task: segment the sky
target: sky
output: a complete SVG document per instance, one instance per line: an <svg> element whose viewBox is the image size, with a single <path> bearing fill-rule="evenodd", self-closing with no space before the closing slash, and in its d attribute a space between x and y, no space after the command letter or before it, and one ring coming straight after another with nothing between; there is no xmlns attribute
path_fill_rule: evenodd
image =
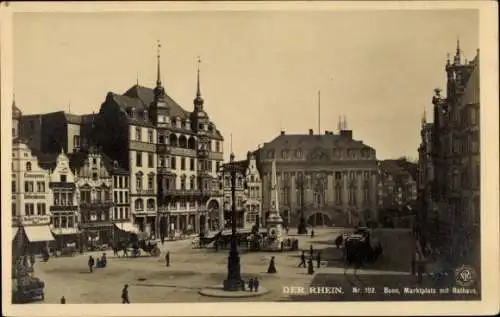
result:
<svg viewBox="0 0 500 317"><path fill-rule="evenodd" d="M166 92L187 110L192 110L196 89L197 55L201 58L201 88L207 113L225 138L225 159L229 156L232 134L232 149L238 159L244 158L247 152L275 138L283 129L288 133L306 133L310 129L318 130L318 91L321 90L320 130L336 130L339 115L345 116L354 138L376 149L378 159L385 159L406 156L416 159L420 136L420 125L423 112L431 119L433 88L446 86L444 67L447 53L454 54L458 37L464 58L473 59L479 46L478 12L473 10L426 10L380 11L303 11L191 12L65 13L15 13L13 26L14 48L14 91L16 103L24 114L41 113L63 110L78 114L97 112L109 91L123 93L137 82L143 86L154 87L156 78L157 39L161 44L161 75Z"/></svg>

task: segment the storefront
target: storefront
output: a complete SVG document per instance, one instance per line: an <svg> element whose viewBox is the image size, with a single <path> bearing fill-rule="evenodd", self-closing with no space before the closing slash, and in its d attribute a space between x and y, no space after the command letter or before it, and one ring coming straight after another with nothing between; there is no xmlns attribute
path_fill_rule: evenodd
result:
<svg viewBox="0 0 500 317"><path fill-rule="evenodd" d="M97 222L95 223L84 223L80 224L81 237L81 241L80 243L88 249L92 249L106 244L111 245L113 241L114 224L110 222Z"/></svg>
<svg viewBox="0 0 500 317"><path fill-rule="evenodd" d="M43 250L47 250L55 241L55 240L48 225L42 225L38 226L32 225L34 226L24 226L19 229L20 231L19 233L20 245L24 253L37 254L41 254Z"/></svg>
<svg viewBox="0 0 500 317"><path fill-rule="evenodd" d="M52 231L53 236L55 237L56 247L59 250L63 249L73 244L78 251L82 246L81 232L76 228L53 228Z"/></svg>

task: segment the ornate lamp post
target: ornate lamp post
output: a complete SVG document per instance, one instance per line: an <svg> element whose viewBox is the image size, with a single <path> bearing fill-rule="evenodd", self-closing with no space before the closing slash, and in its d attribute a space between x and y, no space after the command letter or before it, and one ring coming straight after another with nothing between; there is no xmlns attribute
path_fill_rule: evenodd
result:
<svg viewBox="0 0 500 317"><path fill-rule="evenodd" d="M305 187L303 174L299 174L299 176L297 179L296 188L301 191L300 192L300 198L301 202L300 211L300 215L298 227L298 234L306 234L306 225L304 213L305 209L304 195L305 193Z"/></svg>
<svg viewBox="0 0 500 317"><path fill-rule="evenodd" d="M237 246L237 225L236 202L236 167L234 164L234 155L235 154L231 153L230 158L230 162L229 166L231 178L232 209L231 220L232 218L231 225L232 232L231 235L231 241L227 267L227 279L223 283L223 289L226 291L237 291L241 290L244 282L241 278L240 263L240 258Z"/></svg>

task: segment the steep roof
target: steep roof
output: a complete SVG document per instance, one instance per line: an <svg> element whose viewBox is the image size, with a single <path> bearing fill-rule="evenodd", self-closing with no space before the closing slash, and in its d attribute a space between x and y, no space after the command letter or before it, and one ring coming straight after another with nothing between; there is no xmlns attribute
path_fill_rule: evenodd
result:
<svg viewBox="0 0 500 317"><path fill-rule="evenodd" d="M70 169L79 169L83 166L86 159L89 153L88 151L81 151L77 152L68 154L70 162ZM102 157L105 168L112 174L128 175L128 171L120 166L116 166L113 160L108 156L100 151L101 158Z"/></svg>
<svg viewBox="0 0 500 317"><path fill-rule="evenodd" d="M347 136L336 134L324 134L320 135L300 134L281 134L271 141L267 143L265 143L264 148L272 147L281 148L295 148L299 147L303 149L310 149L328 146L334 148L356 148L360 149L364 148L369 149L373 149L360 141L355 140Z"/></svg>
<svg viewBox="0 0 500 317"><path fill-rule="evenodd" d="M397 159L395 160L387 160L379 161L381 168L396 179L399 179L411 177L415 182L417 175L417 168L416 164L407 161L402 159Z"/></svg>
<svg viewBox="0 0 500 317"><path fill-rule="evenodd" d="M121 99L117 98L122 102L117 101L118 105L122 105L121 102L128 104L132 105L138 108L146 109L153 103L154 99L154 90L150 88L141 86L136 84L126 91L123 95L118 95L125 98ZM166 93L164 98L168 108L170 112L170 116L177 117L184 119L189 118L190 112L185 110L175 101L169 96ZM125 106L128 107L129 105Z"/></svg>

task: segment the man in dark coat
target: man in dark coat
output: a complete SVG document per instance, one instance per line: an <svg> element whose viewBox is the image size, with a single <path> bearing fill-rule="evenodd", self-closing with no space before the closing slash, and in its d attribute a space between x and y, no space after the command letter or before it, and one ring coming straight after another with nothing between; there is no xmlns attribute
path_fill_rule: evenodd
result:
<svg viewBox="0 0 500 317"><path fill-rule="evenodd" d="M128 284L125 284L123 290L122 288L122 293L121 297L122 299L122 304L130 304L128 292Z"/></svg>
<svg viewBox="0 0 500 317"><path fill-rule="evenodd" d="M95 261L93 257L91 256L90 255L88 262L88 264L90 272L91 274L93 271L93 267L95 263Z"/></svg>
<svg viewBox="0 0 500 317"><path fill-rule="evenodd" d="M302 251L302 252L300 257L301 261L298 266L299 267L304 267L305 269L306 265L306 260L305 251Z"/></svg>
<svg viewBox="0 0 500 317"><path fill-rule="evenodd" d="M311 256L308 260L308 274L310 275L314 274L314 269L313 260Z"/></svg>
<svg viewBox="0 0 500 317"><path fill-rule="evenodd" d="M259 281L257 277L256 276L253 280L253 285L256 293L257 292L258 292L259 285Z"/></svg>
<svg viewBox="0 0 500 317"><path fill-rule="evenodd" d="M166 266L169 267L170 265L170 253L168 250L165 256Z"/></svg>
<svg viewBox="0 0 500 317"><path fill-rule="evenodd" d="M321 251L317 251L316 256L317 264L317 268L320 268L321 260Z"/></svg>

